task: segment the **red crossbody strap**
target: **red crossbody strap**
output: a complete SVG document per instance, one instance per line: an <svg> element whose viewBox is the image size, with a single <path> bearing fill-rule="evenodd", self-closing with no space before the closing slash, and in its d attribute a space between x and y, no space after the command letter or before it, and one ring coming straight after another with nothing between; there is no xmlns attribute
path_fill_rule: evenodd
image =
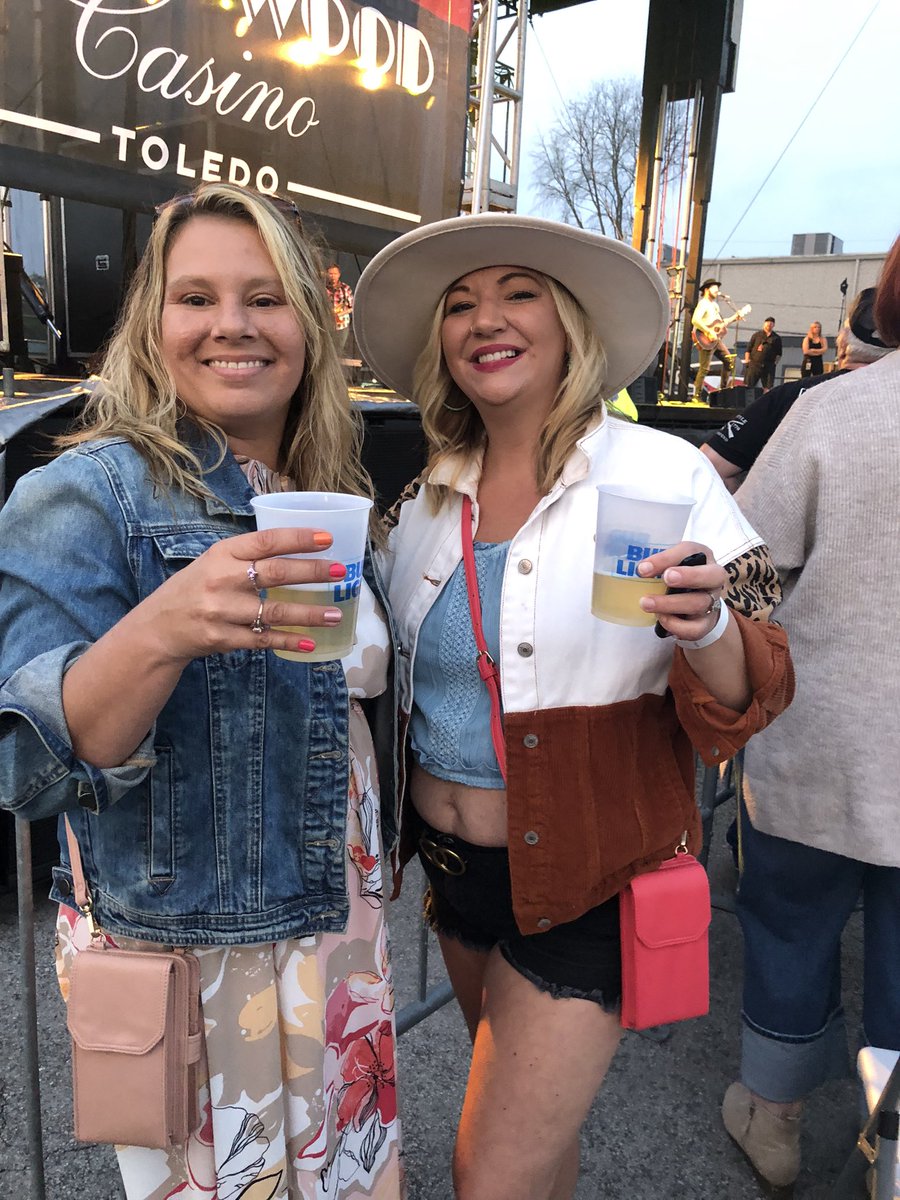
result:
<svg viewBox="0 0 900 1200"><path fill-rule="evenodd" d="M487 688L491 707L491 738L502 777L506 782L506 757L500 698L500 675L498 667L489 653L483 632L480 601L475 564L472 528L472 504L469 495L464 495L462 503L461 531L463 558L472 627L478 652L476 661L479 673Z"/></svg>

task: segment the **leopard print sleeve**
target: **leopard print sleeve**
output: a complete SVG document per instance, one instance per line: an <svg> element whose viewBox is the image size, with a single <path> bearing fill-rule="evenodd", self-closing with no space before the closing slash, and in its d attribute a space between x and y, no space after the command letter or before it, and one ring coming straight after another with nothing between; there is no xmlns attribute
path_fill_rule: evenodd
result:
<svg viewBox="0 0 900 1200"><path fill-rule="evenodd" d="M778 574L765 545L760 545L724 565L729 580L723 597L730 608L753 620L768 621L774 609L782 601L782 589Z"/></svg>
<svg viewBox="0 0 900 1200"><path fill-rule="evenodd" d="M423 473L407 484L395 503L381 516L381 525L386 539L399 522L401 508L407 502L415 499L419 492L425 480L425 474Z"/></svg>

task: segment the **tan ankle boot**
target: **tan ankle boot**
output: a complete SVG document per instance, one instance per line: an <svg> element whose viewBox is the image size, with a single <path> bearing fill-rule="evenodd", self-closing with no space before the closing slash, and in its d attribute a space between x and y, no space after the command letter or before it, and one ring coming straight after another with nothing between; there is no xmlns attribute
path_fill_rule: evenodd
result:
<svg viewBox="0 0 900 1200"><path fill-rule="evenodd" d="M779 1116L763 1106L755 1103L752 1093L741 1083L735 1082L726 1091L722 1107L722 1117L727 1132L744 1153L760 1176L776 1187L785 1187L796 1181L800 1168L800 1116Z"/></svg>

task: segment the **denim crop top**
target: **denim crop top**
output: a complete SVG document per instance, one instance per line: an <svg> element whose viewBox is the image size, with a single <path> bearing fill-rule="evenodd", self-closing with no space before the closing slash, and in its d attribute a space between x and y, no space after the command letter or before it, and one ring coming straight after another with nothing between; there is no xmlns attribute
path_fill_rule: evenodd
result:
<svg viewBox="0 0 900 1200"><path fill-rule="evenodd" d="M413 671L413 702L410 723L410 744L416 760L428 773L442 779L473 787L500 789L505 787L491 740L489 694L477 671L475 642L467 596L464 566L462 561L427 614L419 632ZM500 632L500 603L505 565L510 542L475 544L475 559L485 639L492 657L499 662Z"/></svg>

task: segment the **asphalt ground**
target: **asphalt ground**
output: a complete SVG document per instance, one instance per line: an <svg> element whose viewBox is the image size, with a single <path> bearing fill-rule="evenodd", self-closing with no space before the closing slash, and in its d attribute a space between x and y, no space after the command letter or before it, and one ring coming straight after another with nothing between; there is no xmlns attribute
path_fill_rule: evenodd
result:
<svg viewBox="0 0 900 1200"><path fill-rule="evenodd" d="M715 911L711 931L711 1008L709 1016L680 1026L661 1044L629 1032L585 1124L582 1139L582 1176L575 1200L753 1200L764 1195L741 1155L724 1134L718 1113L723 1091L738 1073L742 935L732 913ZM451 1003L402 1035L399 1047L399 1087L410 1200L452 1200L449 1171L455 1127L463 1097L469 1052L466 1032L459 1010ZM54 909L36 886L36 944L40 1055L40 1082L47 1200L118 1200L123 1196L111 1148L79 1145L71 1136L71 1095L68 1043L53 963ZM7 1017L0 1045L0 1200L31 1200L26 1132L19 954L15 895L0 896L0 994ZM848 1077L818 1090L808 1104L803 1127L803 1171L794 1191L795 1200L833 1200L831 1187L852 1148L858 1131L858 1089L848 1069ZM403 895L390 913L399 1008L417 998L420 880L416 871L408 871ZM861 918L852 917L844 945L845 1000L851 1031L859 1025L862 966ZM710 873L714 892L733 892L734 872L723 836L730 816L724 806L716 815ZM444 977L435 943L430 939L428 978L435 985Z"/></svg>

